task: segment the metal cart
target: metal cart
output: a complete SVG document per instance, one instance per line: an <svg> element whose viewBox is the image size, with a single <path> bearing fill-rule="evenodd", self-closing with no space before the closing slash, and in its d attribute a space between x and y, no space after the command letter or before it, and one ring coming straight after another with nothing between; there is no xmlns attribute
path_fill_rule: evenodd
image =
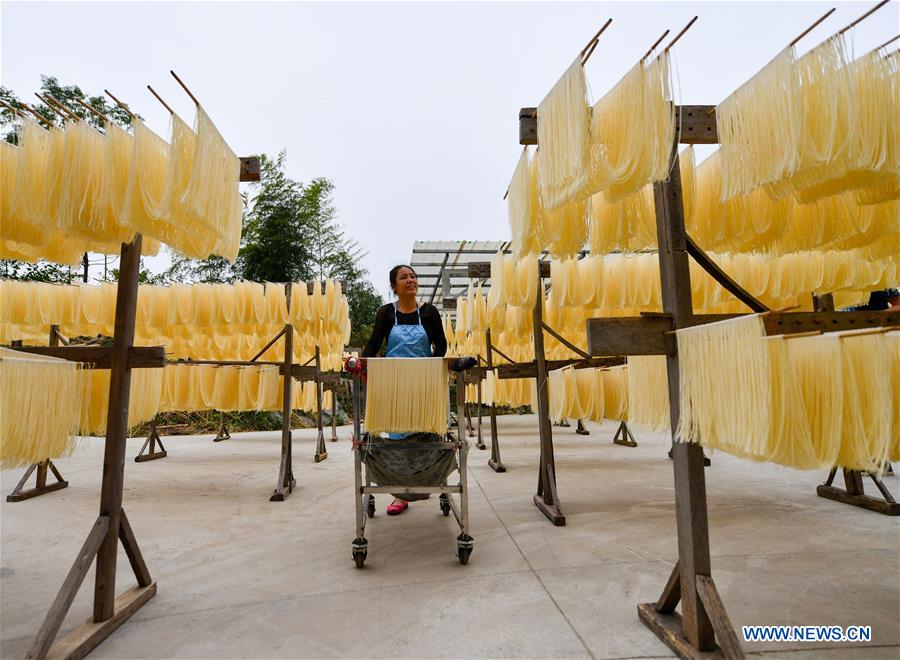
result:
<svg viewBox="0 0 900 660"><path fill-rule="evenodd" d="M457 537L457 556L461 564L467 564L475 542L469 532L467 470L468 441L463 437L457 438L448 430L444 437L434 436L434 441L429 444L442 453L449 453L449 463L434 483L426 485L388 484L372 485L371 463L377 446L386 447L390 445L393 450L402 449L404 441L382 439L361 431L361 374L355 371L355 363L349 362L352 374L353 426L354 435L353 442L355 481L356 523L356 535L352 543L352 556L357 568L363 568L367 556L368 542L365 536L366 520L375 516L375 493L410 494L439 493L438 503L443 516L448 516L452 512L459 526L460 533ZM454 472L458 473L458 483L450 484L447 479ZM457 379L463 387L461 373Z"/></svg>

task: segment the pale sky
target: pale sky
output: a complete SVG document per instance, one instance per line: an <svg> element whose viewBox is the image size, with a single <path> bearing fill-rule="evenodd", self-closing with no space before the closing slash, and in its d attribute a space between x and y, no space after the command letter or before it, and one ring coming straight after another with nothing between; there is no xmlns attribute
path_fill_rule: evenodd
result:
<svg viewBox="0 0 900 660"><path fill-rule="evenodd" d="M28 102L39 87L41 74L53 75L94 95L107 88L141 113L155 132L168 135L168 114L144 87L150 83L187 121L193 121L193 104L167 72L173 68L197 96L238 155L287 150L287 174L304 182L321 175L334 181L338 219L369 253L363 262L379 292L387 295L387 270L409 259L414 240L503 240L509 237L505 202L501 199L519 154L517 119L519 107L536 105L607 17L614 19L585 69L595 100L617 81L667 27L675 34L695 15L701 17L675 48L677 103L713 104L725 98L831 6L838 10L797 46L803 53L877 4L870 2L363 2L42 3L2 2L0 6L0 81ZM898 34L898 4L895 0L855 28L853 39L858 56ZM159 257L144 262L153 270L163 270L168 259Z"/></svg>

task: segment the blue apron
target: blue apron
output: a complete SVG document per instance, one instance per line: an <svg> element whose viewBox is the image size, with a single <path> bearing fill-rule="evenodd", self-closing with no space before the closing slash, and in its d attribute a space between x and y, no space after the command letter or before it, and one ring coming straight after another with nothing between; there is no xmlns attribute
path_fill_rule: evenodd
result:
<svg viewBox="0 0 900 660"><path fill-rule="evenodd" d="M394 324L389 334L385 357L409 358L426 357L432 357L431 345L425 329L421 322L421 314L418 306L416 311L418 319L417 325L399 325L397 316L398 312L396 302L394 308Z"/></svg>
<svg viewBox="0 0 900 660"><path fill-rule="evenodd" d="M385 357L402 358L411 358L432 357L431 345L425 329L421 322L421 315L420 310L417 306L417 313L418 321L417 325L400 325L397 316L398 310L395 302L394 307L394 324L389 334ZM386 435L391 439L402 439L407 437L407 433L390 433Z"/></svg>

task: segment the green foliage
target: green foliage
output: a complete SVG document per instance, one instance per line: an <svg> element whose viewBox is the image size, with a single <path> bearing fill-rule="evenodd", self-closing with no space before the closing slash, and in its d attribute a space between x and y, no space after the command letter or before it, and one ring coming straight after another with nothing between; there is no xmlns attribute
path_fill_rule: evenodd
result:
<svg viewBox="0 0 900 660"><path fill-rule="evenodd" d="M164 274L155 274L143 267L143 259L141 259L138 277L139 284L162 285L166 284L167 280ZM121 271L117 268L109 269L106 281L117 282Z"/></svg>
<svg viewBox="0 0 900 660"><path fill-rule="evenodd" d="M170 266L160 277L169 282L229 283L240 277L237 267L225 258L215 255L203 260L192 259L169 250L172 262Z"/></svg>
<svg viewBox="0 0 900 660"><path fill-rule="evenodd" d="M0 260L0 275L3 279L33 281L70 284L74 278L71 268L48 262L29 263L12 260Z"/></svg>
<svg viewBox="0 0 900 660"><path fill-rule="evenodd" d="M98 128L103 128L104 121L96 114L88 110L77 102L81 101L120 126L130 126L131 118L127 112L114 103L109 103L104 95L89 96L77 85L62 85L56 77L42 75L40 89L41 96L49 96L82 120ZM57 126L64 122L58 111L41 102L32 104L29 100L30 105L41 115ZM24 103L7 87L0 87L0 101L21 109ZM0 107L0 122L5 126L17 123L14 113L6 108ZM17 126L15 125L4 134L4 139L17 144ZM34 118L32 114L22 109L22 113Z"/></svg>
<svg viewBox="0 0 900 660"><path fill-rule="evenodd" d="M247 214L243 234L243 242L238 261L239 274L245 279L253 281L283 282L308 280L312 277L310 236L313 230L309 212L312 206L309 193L302 184L289 178L284 171L285 152L281 152L274 160L262 154L260 180L255 186L251 211Z"/></svg>
<svg viewBox="0 0 900 660"><path fill-rule="evenodd" d="M329 278L343 281L348 299L352 329L351 345L363 345L371 333L377 310L383 303L360 264L365 253L355 240L349 239L337 221L333 200L334 184L326 178L316 178L306 185L288 178L284 171L285 155L283 151L274 159L261 155L261 177L250 211L245 220L243 240L236 271L241 278L253 281L285 282Z"/></svg>

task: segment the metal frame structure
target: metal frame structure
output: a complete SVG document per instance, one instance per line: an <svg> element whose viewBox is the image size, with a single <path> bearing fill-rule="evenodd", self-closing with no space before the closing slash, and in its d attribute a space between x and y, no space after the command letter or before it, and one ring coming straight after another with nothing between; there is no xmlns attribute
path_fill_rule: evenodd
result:
<svg viewBox="0 0 900 660"><path fill-rule="evenodd" d="M357 568L363 568L367 557L368 541L365 536L366 518L373 518L375 514L374 493L402 493L406 494L439 493L439 505L444 517L452 512L460 530L457 540L457 556L461 564L467 564L474 546L474 540L469 531L469 519L467 469L468 442L465 438L464 415L464 372L456 373L457 391L457 438L448 429L445 438L447 448L453 451L456 457L455 470L459 476L459 483L449 485L445 477L440 484L425 486L397 486L385 485L373 486L361 456L368 448L368 435L362 431L361 398L361 373L355 372L352 379L354 475L355 491L356 535L352 543L352 556ZM459 503L453 498L458 495Z"/></svg>

